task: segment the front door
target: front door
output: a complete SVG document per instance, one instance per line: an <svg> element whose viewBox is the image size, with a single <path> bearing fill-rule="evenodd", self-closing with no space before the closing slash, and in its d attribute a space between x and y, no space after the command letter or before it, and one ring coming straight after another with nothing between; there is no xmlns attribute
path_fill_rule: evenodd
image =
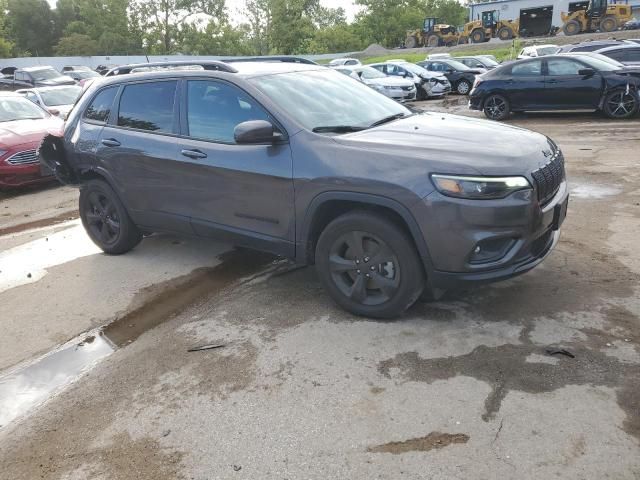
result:
<svg viewBox="0 0 640 480"><path fill-rule="evenodd" d="M545 78L545 97L558 109L568 109L597 108L599 103L603 86L603 77L597 72L591 75L580 75L579 71L588 68L585 64L572 59L558 58L553 58L546 61L547 67Z"/></svg>
<svg viewBox="0 0 640 480"><path fill-rule="evenodd" d="M511 76L505 80L505 86L508 93L512 110L525 109L534 110L540 108L546 108L549 102L545 95L545 89L544 78L542 70L542 59L537 59L519 63L513 65L511 71Z"/></svg>
<svg viewBox="0 0 640 480"><path fill-rule="evenodd" d="M178 156L182 179L185 183L184 194L196 234L232 240L236 244L256 247L285 255L292 255L295 235L292 157L289 143L273 145L237 145L234 139L234 129L240 123L251 120L267 120L277 126L276 121L266 110L244 91L233 84L219 80L195 79L184 81L181 106L182 137L178 143Z"/></svg>

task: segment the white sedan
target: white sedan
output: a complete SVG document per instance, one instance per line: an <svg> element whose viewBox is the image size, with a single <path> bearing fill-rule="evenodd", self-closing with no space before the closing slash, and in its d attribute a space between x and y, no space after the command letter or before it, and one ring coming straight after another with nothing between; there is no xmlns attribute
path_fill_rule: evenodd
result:
<svg viewBox="0 0 640 480"><path fill-rule="evenodd" d="M43 87L17 90L17 93L24 95L29 100L43 108L53 115L66 119L75 102L82 92L82 87L73 85L75 86L65 86Z"/></svg>

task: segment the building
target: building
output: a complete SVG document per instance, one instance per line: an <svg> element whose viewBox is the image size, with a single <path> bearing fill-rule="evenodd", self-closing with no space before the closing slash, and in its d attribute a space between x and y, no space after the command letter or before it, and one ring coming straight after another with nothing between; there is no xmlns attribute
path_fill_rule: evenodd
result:
<svg viewBox="0 0 640 480"><path fill-rule="evenodd" d="M499 19L520 20L520 28L523 33L534 36L548 34L552 27L562 27L561 12L570 12L581 9L586 9L589 0L490 0L486 1L469 2L470 19L476 20L482 17L482 12L495 10L499 12ZM619 3L631 5L634 11L640 19L640 0L622 0L614 1L610 0L610 3Z"/></svg>

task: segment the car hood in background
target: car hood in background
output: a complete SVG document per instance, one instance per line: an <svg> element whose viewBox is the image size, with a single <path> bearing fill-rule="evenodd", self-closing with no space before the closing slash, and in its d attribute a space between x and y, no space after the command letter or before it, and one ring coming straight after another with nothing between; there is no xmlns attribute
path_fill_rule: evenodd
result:
<svg viewBox="0 0 640 480"><path fill-rule="evenodd" d="M46 86L67 85L73 85L77 83L71 77L65 76L61 76L53 79L41 80L35 82L41 86Z"/></svg>
<svg viewBox="0 0 640 480"><path fill-rule="evenodd" d="M388 150L390 159L398 155L413 156L429 165L428 171L442 173L458 173L492 175L527 175L548 162L551 151L549 140L542 134L492 121L439 113L425 113L398 120L375 128L335 137L335 142L368 150Z"/></svg>
<svg viewBox="0 0 640 480"><path fill-rule="evenodd" d="M409 87L414 85L414 82L407 78L387 76L383 78L367 79L364 80L364 83L372 85L390 86L399 87Z"/></svg>
<svg viewBox="0 0 640 480"><path fill-rule="evenodd" d="M61 135L63 121L56 117L46 117L48 118L33 120L19 120L8 122L0 122L0 149L28 143L38 142L43 138L45 134L50 133Z"/></svg>

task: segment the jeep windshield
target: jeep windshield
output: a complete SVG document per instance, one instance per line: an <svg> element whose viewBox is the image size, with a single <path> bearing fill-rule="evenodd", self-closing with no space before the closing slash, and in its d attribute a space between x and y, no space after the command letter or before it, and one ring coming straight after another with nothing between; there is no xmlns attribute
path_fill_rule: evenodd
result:
<svg viewBox="0 0 640 480"><path fill-rule="evenodd" d="M250 81L261 91L307 129L320 133L347 133L364 129L411 115L410 111L405 107L365 85L336 71L326 69L294 72L254 77Z"/></svg>

